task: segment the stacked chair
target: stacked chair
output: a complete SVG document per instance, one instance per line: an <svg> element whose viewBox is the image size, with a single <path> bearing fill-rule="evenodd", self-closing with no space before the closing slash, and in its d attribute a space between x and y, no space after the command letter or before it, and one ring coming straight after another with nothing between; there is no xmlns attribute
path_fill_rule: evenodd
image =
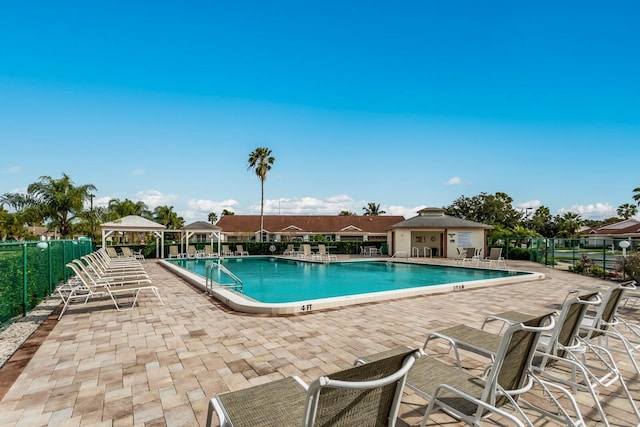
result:
<svg viewBox="0 0 640 427"><path fill-rule="evenodd" d="M58 318L59 320L73 303L85 304L92 298L108 296L118 311L130 310L136 305L139 295L142 291L148 291L157 297L161 304L164 304L159 292L142 265L135 257L124 257L112 258L103 248L93 253L74 260L66 265L74 274L64 285L60 286L57 290L63 301L63 307ZM130 301L123 305L125 297Z"/></svg>

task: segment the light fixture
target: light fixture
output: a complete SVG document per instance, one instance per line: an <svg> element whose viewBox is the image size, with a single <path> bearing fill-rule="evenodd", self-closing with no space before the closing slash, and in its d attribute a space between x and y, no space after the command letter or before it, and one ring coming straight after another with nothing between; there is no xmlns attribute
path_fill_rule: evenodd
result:
<svg viewBox="0 0 640 427"><path fill-rule="evenodd" d="M630 242L626 240L622 240L624 241L619 242L619 247L622 248L622 255L626 260L626 251L629 246L630 246Z"/></svg>

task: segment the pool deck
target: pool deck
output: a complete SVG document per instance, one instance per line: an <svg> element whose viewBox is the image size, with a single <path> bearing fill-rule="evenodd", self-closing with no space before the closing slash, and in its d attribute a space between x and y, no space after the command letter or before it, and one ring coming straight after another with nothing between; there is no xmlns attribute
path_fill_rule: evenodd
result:
<svg viewBox="0 0 640 427"><path fill-rule="evenodd" d="M247 387L291 375L298 375L308 383L320 375L349 367L357 357L405 345L421 347L427 332L462 323L479 326L485 315L512 309L535 314L557 309L570 289L608 282L526 262L508 262L510 268L545 273L545 279L524 283L463 290L452 293L434 294L280 317L233 312L153 261L142 261L165 301L164 307L153 296L141 295L140 305L131 311L117 312L109 300L95 300L83 306L73 306L58 322L56 312L0 371L0 426L74 426L85 425L108 426L198 426L205 423L208 400L218 393ZM601 390L601 400L613 426L626 426L637 424L618 387ZM402 427L418 425L427 403L415 394L405 392L397 426ZM629 361L622 354L614 354L633 396L640 402L640 382ZM601 426L587 393L578 393L577 398L589 426ZM464 425L440 413L429 425L450 426ZM481 359L469 355L467 364L479 373ZM639 324L640 311L628 310L626 317ZM449 263L434 257L420 262ZM559 425L545 419L535 425Z"/></svg>

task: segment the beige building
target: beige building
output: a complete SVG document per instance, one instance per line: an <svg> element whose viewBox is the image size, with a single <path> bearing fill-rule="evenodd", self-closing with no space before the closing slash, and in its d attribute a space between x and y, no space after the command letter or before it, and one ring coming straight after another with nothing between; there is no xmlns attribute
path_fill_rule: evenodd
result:
<svg viewBox="0 0 640 427"><path fill-rule="evenodd" d="M408 256L434 256L452 258L459 256L458 249L473 247L482 249L481 256L486 256L486 251L487 231L494 227L472 221L446 215L444 209L429 207L419 211L417 216L394 224L388 229L389 254L404 254Z"/></svg>
<svg viewBox="0 0 640 427"><path fill-rule="evenodd" d="M351 240L360 241L383 242L387 240L387 231L392 225L404 220L404 216L383 216L297 215L264 215L263 241L290 241L294 240L309 241L314 236L322 236L331 241ZM215 224L222 229L223 240L231 242L238 241L258 240L260 229L260 215L225 215Z"/></svg>

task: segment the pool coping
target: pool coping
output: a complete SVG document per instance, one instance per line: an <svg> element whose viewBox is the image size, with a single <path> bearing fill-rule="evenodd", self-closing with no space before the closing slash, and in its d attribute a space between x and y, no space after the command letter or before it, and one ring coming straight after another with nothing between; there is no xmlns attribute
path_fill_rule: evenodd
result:
<svg viewBox="0 0 640 427"><path fill-rule="evenodd" d="M160 265L197 287L235 311L254 314L283 315L302 314L320 310L335 309L346 306L385 301L391 299L405 298L436 293L455 292L471 289L499 285L519 283L544 279L546 275L542 273L509 269L504 271L526 274L489 279L484 279L467 282L460 282L398 290L380 291L369 293L283 303L266 303L250 299L239 294L223 288L208 288L204 277L191 272L171 262L161 260ZM388 262L407 263L407 261L396 261L389 259ZM345 262L359 262L354 259ZM450 266L457 268L466 268L468 267ZM363 261L371 261L372 259L360 260ZM312 262L310 261L297 260L303 262Z"/></svg>

